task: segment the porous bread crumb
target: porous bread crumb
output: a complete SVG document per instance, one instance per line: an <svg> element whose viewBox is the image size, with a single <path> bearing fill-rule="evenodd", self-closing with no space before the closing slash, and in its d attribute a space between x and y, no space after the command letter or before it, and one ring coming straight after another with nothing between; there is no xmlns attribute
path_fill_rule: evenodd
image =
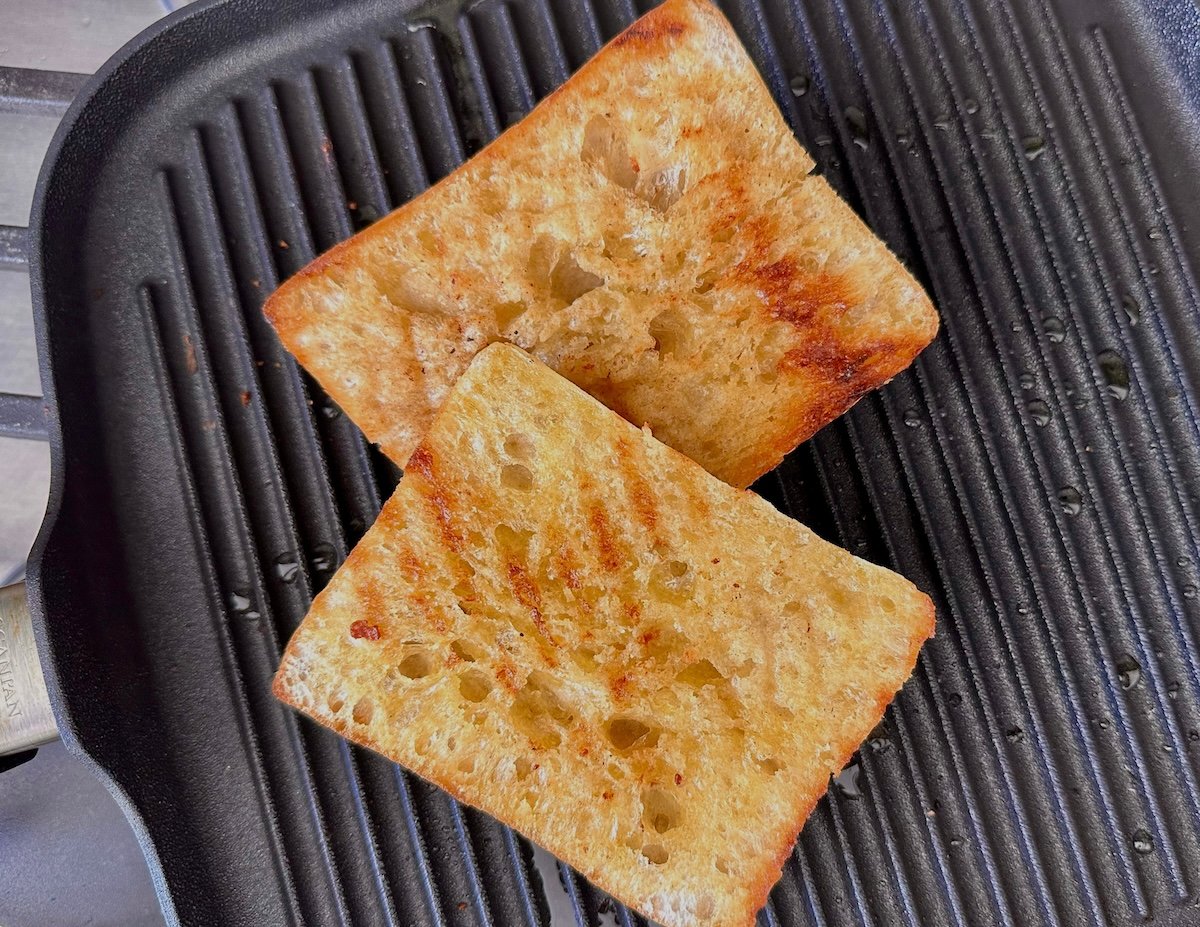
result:
<svg viewBox="0 0 1200 927"><path fill-rule="evenodd" d="M796 141L729 24L707 0L668 0L620 35L532 113L442 182L312 263L273 294L265 309L284 342L373 441L402 466L475 353L497 339L517 344L636 424L650 423L658 437L731 484L743 487L777 464L786 452L907 366L937 331L937 315L917 283L821 177L809 175L814 163Z"/></svg>
<svg viewBox="0 0 1200 927"><path fill-rule="evenodd" d="M532 838L605 890L666 927L751 927L808 813L912 670L920 644L934 631L932 603L906 580L829 544L749 491L734 489L618 416L515 347L497 344L482 352L456 385L379 518L318 598L286 650L274 689L282 699L355 741L381 752Z"/></svg>

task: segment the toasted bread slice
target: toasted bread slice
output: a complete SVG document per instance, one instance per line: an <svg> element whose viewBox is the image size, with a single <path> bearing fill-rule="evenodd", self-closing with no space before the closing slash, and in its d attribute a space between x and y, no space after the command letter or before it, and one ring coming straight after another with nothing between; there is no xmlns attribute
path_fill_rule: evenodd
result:
<svg viewBox="0 0 1200 927"><path fill-rule="evenodd" d="M930 600L904 579L823 541L749 491L734 489L627 422L515 347L495 344L480 353L454 388L382 514L316 601L288 647L274 685L278 696L322 723L386 755L526 834L607 891L666 927L750 927L810 810L910 673L935 620Z"/></svg>
<svg viewBox="0 0 1200 927"><path fill-rule="evenodd" d="M507 340L519 345L636 424L649 423L658 437L734 486L745 486L778 463L786 452L907 366L937 331L937 317L922 289L820 176L807 176L814 163L794 138L728 23L706 0L669 0L627 29L521 122L442 182L309 265L272 295L265 310L285 343L342 407L393 460L403 465L474 354L490 341Z"/></svg>

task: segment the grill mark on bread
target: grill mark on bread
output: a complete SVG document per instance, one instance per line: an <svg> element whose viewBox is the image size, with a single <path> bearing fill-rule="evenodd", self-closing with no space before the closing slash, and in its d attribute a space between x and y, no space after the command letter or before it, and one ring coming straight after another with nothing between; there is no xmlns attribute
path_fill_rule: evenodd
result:
<svg viewBox="0 0 1200 927"><path fill-rule="evenodd" d="M642 473L640 466L640 456L629 439L622 435L616 441L616 457L626 492L637 516L652 537L658 538L658 511L655 501L655 494Z"/></svg>
<svg viewBox="0 0 1200 927"><path fill-rule="evenodd" d="M420 475L426 484L427 490L421 494L428 502L434 511L441 538L446 547L457 554L463 550L463 536L456 526L449 495L436 476L433 456L430 450L423 444L416 448L408 461L407 469Z"/></svg>
<svg viewBox="0 0 1200 927"><path fill-rule="evenodd" d="M685 24L674 20L659 21L659 19L641 19L630 26L612 41L612 46L617 47L635 42L650 43L664 39L675 38L683 34L686 28Z"/></svg>
<svg viewBox="0 0 1200 927"><path fill-rule="evenodd" d="M535 579L525 564L516 559L509 559L506 563L506 574L513 593L519 603L527 610L534 625L542 636L553 645L557 646L557 642L551 634L544 618L541 591ZM556 664L551 655L544 654L552 665Z"/></svg>

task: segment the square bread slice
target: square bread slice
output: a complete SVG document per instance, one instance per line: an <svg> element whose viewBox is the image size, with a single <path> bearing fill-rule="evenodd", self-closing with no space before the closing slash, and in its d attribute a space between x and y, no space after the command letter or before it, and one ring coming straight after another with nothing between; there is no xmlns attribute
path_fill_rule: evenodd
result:
<svg viewBox="0 0 1200 927"><path fill-rule="evenodd" d="M274 684L278 697L358 743L373 748L525 834L620 900L667 927L748 927L778 876L807 815L906 679L935 623L931 601L908 581L825 542L748 491L732 488L615 414L515 347L498 343L480 353L452 391L379 518L321 594L289 644Z"/></svg>
<svg viewBox="0 0 1200 927"><path fill-rule="evenodd" d="M309 265L275 292L264 309L284 342L346 412L395 462L403 466L474 354L497 339L517 344L624 416L734 486L745 486L777 464L787 452L907 366L937 331L937 317L923 290L845 203L816 175L726 19L705 0L669 0L624 31L517 125L440 183Z"/></svg>

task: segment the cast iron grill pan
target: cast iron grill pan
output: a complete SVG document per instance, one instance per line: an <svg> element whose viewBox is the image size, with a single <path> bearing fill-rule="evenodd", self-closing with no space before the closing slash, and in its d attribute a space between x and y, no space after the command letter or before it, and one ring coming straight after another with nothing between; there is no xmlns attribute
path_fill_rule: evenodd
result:
<svg viewBox="0 0 1200 927"><path fill-rule="evenodd" d="M757 488L778 506L854 552L897 569L934 595L940 624L909 685L809 822L762 917L763 925L1108 925L1197 923L1200 885L1200 503L1200 339L1196 272L1200 15L1186 0L1092 3L1075 0L872 2L865 0L733 0L724 6L796 131L832 182L933 292L944 332L913 368L793 454ZM397 475L288 357L259 313L266 294L310 259L440 178L528 109L642 10L620 0L572 3L517 0L413 8L411 3L229 0L192 6L133 42L97 76L60 131L38 188L32 256L45 389L57 406L52 504L30 576L43 657L69 744L94 762L135 823L170 921L193 925L549 925L549 906L528 844L495 822L276 704L268 686L283 643L391 490ZM578 925L642 924L561 866L562 885Z"/></svg>

